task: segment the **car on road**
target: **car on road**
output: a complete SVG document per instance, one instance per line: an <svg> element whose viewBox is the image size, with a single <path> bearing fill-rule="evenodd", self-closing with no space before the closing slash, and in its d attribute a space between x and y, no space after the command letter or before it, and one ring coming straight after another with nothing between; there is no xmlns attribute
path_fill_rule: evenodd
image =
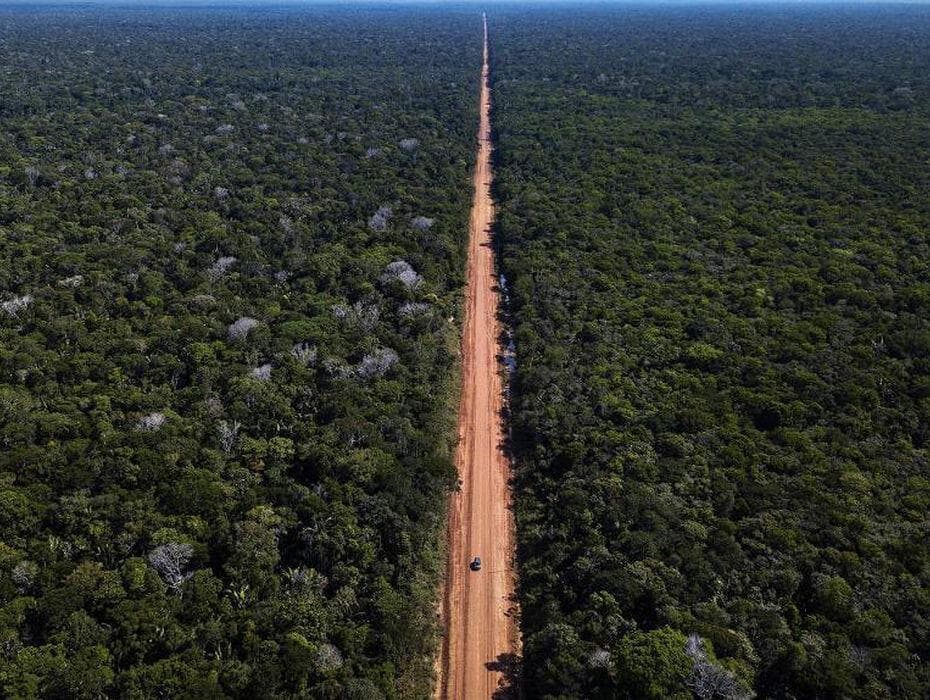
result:
<svg viewBox="0 0 930 700"><path fill-rule="evenodd" d="M476 556L469 565L469 568L473 571L479 571L481 568L481 558Z"/></svg>

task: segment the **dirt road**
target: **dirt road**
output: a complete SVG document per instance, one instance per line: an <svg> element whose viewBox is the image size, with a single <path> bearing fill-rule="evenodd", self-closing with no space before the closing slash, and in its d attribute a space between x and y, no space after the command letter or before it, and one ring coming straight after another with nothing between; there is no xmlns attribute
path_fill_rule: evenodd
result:
<svg viewBox="0 0 930 700"><path fill-rule="evenodd" d="M490 188L492 179L487 24L485 16L477 159L473 182L474 192L470 223L466 301L462 341L463 380L459 418L459 442L456 459L462 489L451 497L449 516L449 561L443 600L445 630L436 697L451 700L492 697L509 683L508 673L519 650L519 637L513 597L515 587L513 529L508 482L510 467L503 448L502 395L498 313L499 300L490 230L494 214ZM477 555L482 559L481 571L471 571L467 564Z"/></svg>

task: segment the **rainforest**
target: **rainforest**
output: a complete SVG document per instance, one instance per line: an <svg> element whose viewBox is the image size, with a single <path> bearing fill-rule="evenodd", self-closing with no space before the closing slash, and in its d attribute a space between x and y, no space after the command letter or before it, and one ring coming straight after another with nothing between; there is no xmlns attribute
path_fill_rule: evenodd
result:
<svg viewBox="0 0 930 700"><path fill-rule="evenodd" d="M0 681L4 697L352 697L423 695L431 680L444 493L451 487L457 329L477 93L480 25L473 14L362 11L43 8L1 9L2 39L0 174L0 426Z"/></svg>
<svg viewBox="0 0 930 700"><path fill-rule="evenodd" d="M925 126L930 107L930 13L924 8L619 9L502 15L492 31L500 258L511 289L517 365L512 407L526 697L629 697L920 698L930 692L930 473L927 452L930 424L930 200L930 143Z"/></svg>
<svg viewBox="0 0 930 700"><path fill-rule="evenodd" d="M359 700L481 697L543 699L915 699L930 696L930 8L916 4L359 3L354 4L164 2L21 3L0 6L0 696L12 698L309 698Z"/></svg>

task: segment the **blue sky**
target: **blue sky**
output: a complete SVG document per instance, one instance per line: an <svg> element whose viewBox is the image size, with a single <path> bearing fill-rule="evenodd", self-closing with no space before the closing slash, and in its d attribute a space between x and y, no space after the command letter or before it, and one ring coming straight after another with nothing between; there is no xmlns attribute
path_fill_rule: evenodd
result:
<svg viewBox="0 0 930 700"><path fill-rule="evenodd" d="M776 5L787 6L822 5L902 5L929 4L930 0L0 0L0 7L14 7L18 5L103 5L143 7L198 6L303 6L322 5L330 6L399 5L477 5L492 8L496 5L610 5L725 5Z"/></svg>

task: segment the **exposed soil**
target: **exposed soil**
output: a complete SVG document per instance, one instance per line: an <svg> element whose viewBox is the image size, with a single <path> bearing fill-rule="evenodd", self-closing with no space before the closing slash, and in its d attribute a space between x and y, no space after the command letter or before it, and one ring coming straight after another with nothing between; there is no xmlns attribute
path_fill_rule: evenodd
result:
<svg viewBox="0 0 930 700"><path fill-rule="evenodd" d="M493 217L489 87L487 22L485 17L477 159L473 182L474 194L470 222L466 298L462 343L463 381L458 425L459 437L456 462L462 489L451 497L448 526L449 560L443 599L444 635L436 697L450 699L503 697L510 694L520 652L515 587L513 519L509 486L510 464L504 445L502 367L500 360L499 290L496 279L491 232ZM476 555L482 559L481 571L471 571L468 564Z"/></svg>

